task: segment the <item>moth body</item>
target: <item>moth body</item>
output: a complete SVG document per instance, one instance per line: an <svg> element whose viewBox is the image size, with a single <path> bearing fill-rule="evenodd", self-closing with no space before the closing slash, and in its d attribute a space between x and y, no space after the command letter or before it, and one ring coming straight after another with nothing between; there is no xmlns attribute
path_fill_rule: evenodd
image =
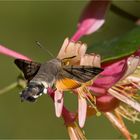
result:
<svg viewBox="0 0 140 140"><path fill-rule="evenodd" d="M21 101L27 100L28 101L33 102L40 96L41 96L45 88L44 85L36 82L30 82L27 87L23 90L20 96L21 97Z"/></svg>
<svg viewBox="0 0 140 140"><path fill-rule="evenodd" d="M22 100L26 100L32 102L33 102L40 96L44 93L47 93L47 89L55 84L56 89L60 91L65 91L73 89L75 89L81 86L81 83L85 83L91 80L97 75L103 71L103 69L97 67L91 66L81 66L67 65L67 59L69 59L70 58L65 58L61 60L56 58L49 61L47 61L44 63L43 64L25 60L20 59L16 59L15 62L15 63L18 67L24 74L25 79L28 81L27 87L23 90L21 94L21 98ZM71 60L74 57L70 57Z"/></svg>
<svg viewBox="0 0 140 140"><path fill-rule="evenodd" d="M51 60L46 62L42 64L41 64L40 68L37 73L30 82L42 82L46 88L51 87L52 87L56 80L59 73L61 69L61 61L58 59L53 59Z"/></svg>

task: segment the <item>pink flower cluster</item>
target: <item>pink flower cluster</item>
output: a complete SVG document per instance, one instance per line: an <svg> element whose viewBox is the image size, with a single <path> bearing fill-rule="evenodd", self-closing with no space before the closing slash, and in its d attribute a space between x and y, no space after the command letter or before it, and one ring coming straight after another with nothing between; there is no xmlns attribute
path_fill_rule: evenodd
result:
<svg viewBox="0 0 140 140"><path fill-rule="evenodd" d="M128 84L132 89L138 89L139 87L138 83L139 77L136 82L136 79L130 74L133 74L139 65L140 59L140 55L139 50L131 56L126 57L119 60L110 64L101 64L101 67L105 69L104 70L100 75L100 76L96 78L92 85L86 87L95 94L96 100L96 104L97 110L104 113L104 114L120 131L127 139L131 139L131 135L125 126L121 118L123 113L121 109L124 107L122 104L120 105L121 102L124 103L132 108L138 112L140 112L140 104L135 101L131 96L132 94L128 95L126 91L127 89ZM101 1L91 0L83 12L82 15L78 24L78 28L77 30L70 40L71 43L71 41L76 42L82 37L85 35L88 35L96 31L102 26L105 21L105 14L110 5L110 1L106 0L107 1ZM68 131L71 138L71 139L75 139L84 138L84 134L78 135L77 133L79 132L80 128L77 127L74 122L75 122L77 118L77 114L69 112L63 105L60 107L55 107L63 109L61 111L56 113L59 117L61 114L63 118L67 127L68 127ZM95 114L96 114L96 108L92 109L91 107L86 104L84 99L84 97L82 101L80 100L83 109L79 109L82 110L77 112L80 113L80 126L83 127L85 122L86 117L84 116L89 116ZM0 48L0 53L16 58L25 59L31 61L31 59L25 56L6 48L5 47L1 45ZM55 103L55 91L51 89L48 89L49 93ZM116 117L112 111L114 111L117 115ZM59 93L56 95L61 96ZM125 116L127 116L126 113Z"/></svg>

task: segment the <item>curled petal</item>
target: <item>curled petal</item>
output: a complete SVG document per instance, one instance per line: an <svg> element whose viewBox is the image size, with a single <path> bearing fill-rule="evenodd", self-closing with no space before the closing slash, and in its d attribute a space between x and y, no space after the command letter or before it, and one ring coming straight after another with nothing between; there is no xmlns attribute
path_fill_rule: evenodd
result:
<svg viewBox="0 0 140 140"><path fill-rule="evenodd" d="M99 55L91 54L94 55L93 66L97 67L101 67L101 56Z"/></svg>
<svg viewBox="0 0 140 140"><path fill-rule="evenodd" d="M62 112L64 100L63 99L63 93L57 90L56 89L54 96L55 108L55 112L57 117L60 117Z"/></svg>
<svg viewBox="0 0 140 140"><path fill-rule="evenodd" d="M85 54L82 58L81 56L80 65L91 66L100 67L101 63L101 59L100 55L94 54Z"/></svg>
<svg viewBox="0 0 140 140"><path fill-rule="evenodd" d="M121 80L125 78L129 75L133 73L136 69L140 62L140 57L138 56L130 56L127 60L127 68L128 66L126 73L125 71L125 75L123 75L123 78L122 76Z"/></svg>
<svg viewBox="0 0 140 140"><path fill-rule="evenodd" d="M79 95L78 98L78 116L79 126L82 128L84 126L86 118L87 106L87 102L85 98Z"/></svg>
<svg viewBox="0 0 140 140"><path fill-rule="evenodd" d="M77 42L75 43L71 41L69 42L68 38L67 37L64 41L64 42L61 48L57 57L57 58L61 59L75 56L72 60L71 58L72 64L75 64L79 62L81 57L84 55L85 55L85 53L87 49L87 45L80 42Z"/></svg>
<svg viewBox="0 0 140 140"><path fill-rule="evenodd" d="M31 59L21 54L7 48L1 45L0 46L0 53L11 57L16 58L27 60L31 61Z"/></svg>
<svg viewBox="0 0 140 140"><path fill-rule="evenodd" d="M57 58L61 59L66 57L63 57L63 56L66 52L66 48L69 42L69 39L67 37L64 41L60 50L57 57Z"/></svg>
<svg viewBox="0 0 140 140"><path fill-rule="evenodd" d="M94 32L100 28L103 24L105 20L104 21L105 14L109 5L109 0L102 1L98 0L100 1L95 0L91 0L87 6L84 10L79 21L78 28L77 32L74 35L71 39L72 41L76 41L80 39L81 36L82 38L82 36L90 34Z"/></svg>

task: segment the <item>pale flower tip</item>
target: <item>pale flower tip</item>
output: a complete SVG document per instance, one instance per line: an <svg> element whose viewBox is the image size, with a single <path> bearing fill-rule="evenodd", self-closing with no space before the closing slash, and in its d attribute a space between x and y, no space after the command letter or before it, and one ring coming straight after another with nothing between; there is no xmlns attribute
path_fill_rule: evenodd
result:
<svg viewBox="0 0 140 140"><path fill-rule="evenodd" d="M104 24L105 20L98 20L100 21L97 20L95 24L94 22L94 26L93 26L87 30L86 35L93 34L91 33L95 32Z"/></svg>
<svg viewBox="0 0 140 140"><path fill-rule="evenodd" d="M65 57L65 52L67 47L69 43L69 38L68 37L66 38L65 39L59 52L57 58L61 59Z"/></svg>
<svg viewBox="0 0 140 140"><path fill-rule="evenodd" d="M82 57L81 58L80 65L84 65L91 66L100 67L101 63L100 65L101 61L101 59L99 55L95 54L87 54Z"/></svg>
<svg viewBox="0 0 140 140"><path fill-rule="evenodd" d="M95 55L95 58L93 62L93 66L97 67L101 67L101 56L99 55Z"/></svg>
<svg viewBox="0 0 140 140"><path fill-rule="evenodd" d="M54 96L55 110L56 116L59 117L61 116L63 107L63 101L64 103L63 98L63 93L57 90L56 89Z"/></svg>
<svg viewBox="0 0 140 140"><path fill-rule="evenodd" d="M129 75L133 73L136 69L140 62L140 57L138 56L130 56L127 60L127 67L128 67L124 75L121 79L121 80L125 78Z"/></svg>
<svg viewBox="0 0 140 140"><path fill-rule="evenodd" d="M85 122L86 118L87 110L87 102L85 98L80 96L78 98L78 117L79 125L81 128L84 127Z"/></svg>
<svg viewBox="0 0 140 140"><path fill-rule="evenodd" d="M85 43L83 43L80 48L79 53L81 57L84 56L85 52L86 54L87 48L87 44Z"/></svg>

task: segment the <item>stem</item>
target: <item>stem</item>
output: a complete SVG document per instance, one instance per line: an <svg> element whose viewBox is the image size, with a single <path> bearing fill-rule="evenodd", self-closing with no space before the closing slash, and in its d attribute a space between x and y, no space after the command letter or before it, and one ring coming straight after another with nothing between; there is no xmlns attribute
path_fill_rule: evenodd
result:
<svg viewBox="0 0 140 140"><path fill-rule="evenodd" d="M112 3L110 7L111 11L120 16L130 20L134 22L135 22L140 18L138 17L133 15L127 12L113 4Z"/></svg>
<svg viewBox="0 0 140 140"><path fill-rule="evenodd" d="M5 87L2 89L0 89L0 95L1 95L15 88L18 84L19 83L15 82L9 85L10 86Z"/></svg>
<svg viewBox="0 0 140 140"><path fill-rule="evenodd" d="M118 128L118 129L123 135L127 140L131 140L131 136L129 135L131 135L127 129L124 124L123 125L121 121L120 123L120 121L114 114L110 112L107 112L103 114L107 117L105 118L108 118L111 123L117 128Z"/></svg>

